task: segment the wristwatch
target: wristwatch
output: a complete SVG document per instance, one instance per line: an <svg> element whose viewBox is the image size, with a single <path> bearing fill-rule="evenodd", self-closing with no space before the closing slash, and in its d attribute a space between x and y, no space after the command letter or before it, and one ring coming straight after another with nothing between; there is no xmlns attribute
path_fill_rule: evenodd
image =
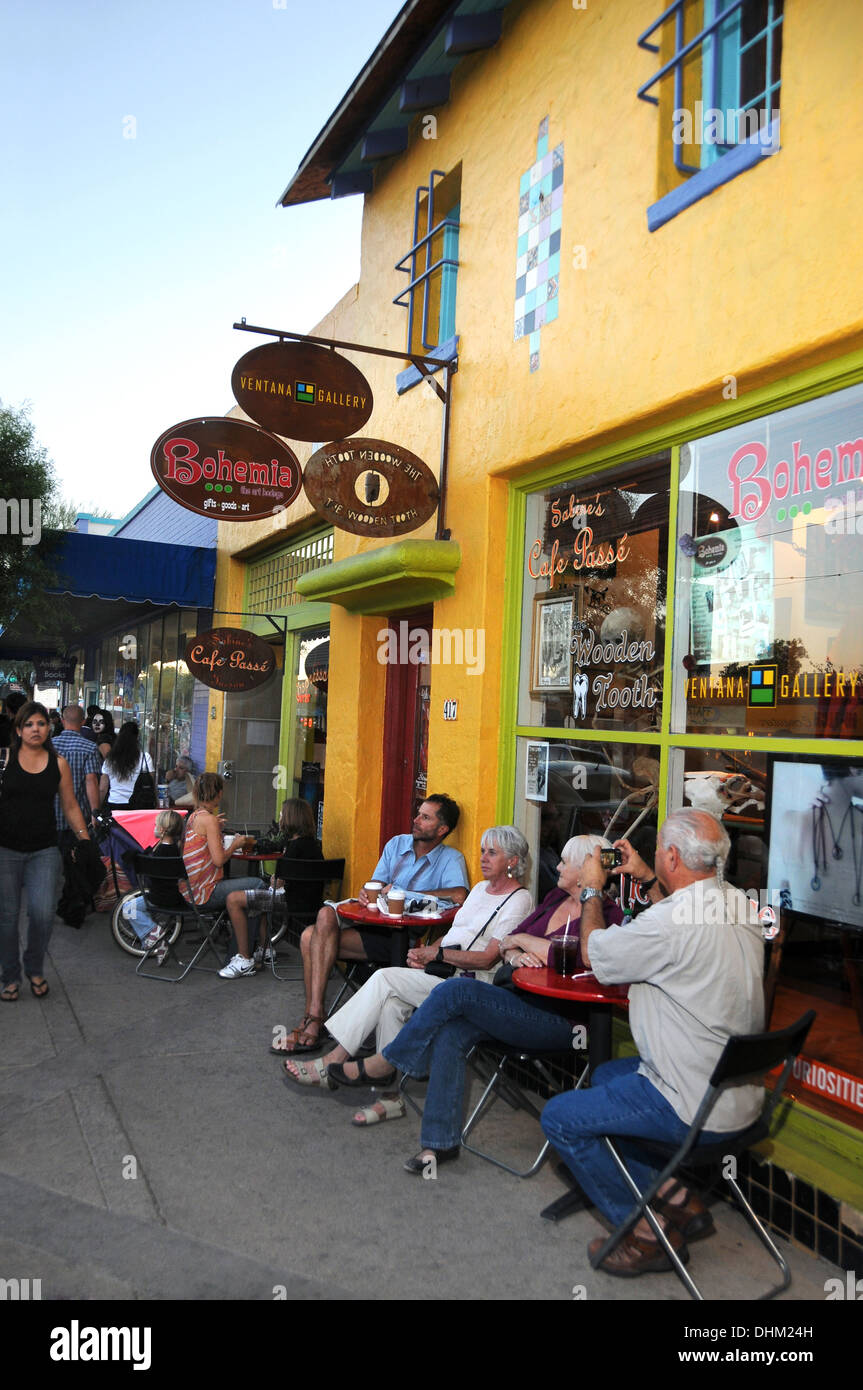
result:
<svg viewBox="0 0 863 1390"><path fill-rule="evenodd" d="M438 949L436 955L434 959L436 963L444 963L444 949L442 945Z"/></svg>
<svg viewBox="0 0 863 1390"><path fill-rule="evenodd" d="M600 896L600 891L594 887L583 887L579 896L579 901L583 904L592 898Z"/></svg>

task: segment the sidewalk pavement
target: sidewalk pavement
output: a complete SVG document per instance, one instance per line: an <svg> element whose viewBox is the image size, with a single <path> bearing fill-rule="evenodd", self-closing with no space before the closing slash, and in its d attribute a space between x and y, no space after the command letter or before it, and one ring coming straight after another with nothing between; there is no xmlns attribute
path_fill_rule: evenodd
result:
<svg viewBox="0 0 863 1390"><path fill-rule="evenodd" d="M268 972L230 982L196 971L178 986L135 977L135 960L113 944L107 915L91 915L78 933L57 922L45 971L52 990L42 1002L32 997L25 979L19 1003L0 1008L0 1206L5 1214L0 1242L0 1279L42 1279L42 1298L63 1300L490 1299L689 1301L674 1274L620 1281L590 1269L586 1243L602 1229L591 1213L578 1213L556 1226L540 1219L539 1211L565 1190L550 1162L532 1179L522 1181L465 1152L432 1182L405 1174L401 1162L420 1148L416 1116L362 1130L350 1125L351 1113L371 1099L367 1091L319 1091L283 1084L280 1060L267 1052L276 1027L296 1025L304 1010L301 984L279 982ZM710 1299L751 1300L773 1281L775 1270L739 1215L720 1202L714 1209L719 1235L693 1248L691 1269ZM537 1122L499 1102L484 1125L484 1137L528 1164L541 1139ZM825 1280L837 1274L833 1266L797 1247L788 1247L794 1282L785 1299L823 1301ZM298 958L279 956L285 974Z"/></svg>

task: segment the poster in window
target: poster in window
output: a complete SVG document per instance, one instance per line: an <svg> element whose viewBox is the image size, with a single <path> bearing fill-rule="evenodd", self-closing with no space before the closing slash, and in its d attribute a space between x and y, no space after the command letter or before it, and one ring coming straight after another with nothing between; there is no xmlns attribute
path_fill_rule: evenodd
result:
<svg viewBox="0 0 863 1390"><path fill-rule="evenodd" d="M531 677L531 694L536 697L569 691L571 678L571 640L574 602L572 594L562 595L552 593L539 596L534 602Z"/></svg>
<svg viewBox="0 0 863 1390"><path fill-rule="evenodd" d="M823 921L863 931L863 761L856 764L848 761L791 761L775 759L772 770L770 841L768 885L781 892L787 905L789 895L792 910Z"/></svg>
<svg viewBox="0 0 863 1390"><path fill-rule="evenodd" d="M539 802L548 801L549 744L545 742L528 742L526 752L525 795L527 799Z"/></svg>

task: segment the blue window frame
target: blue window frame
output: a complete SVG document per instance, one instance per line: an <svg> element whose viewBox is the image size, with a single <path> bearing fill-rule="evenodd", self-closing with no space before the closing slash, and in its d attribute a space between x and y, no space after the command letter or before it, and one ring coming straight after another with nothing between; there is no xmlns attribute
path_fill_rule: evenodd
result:
<svg viewBox="0 0 863 1390"><path fill-rule="evenodd" d="M778 149L778 121L784 0L674 0L639 38L639 46L655 54L671 54L638 90L638 97L659 107L660 99L654 90L665 79L673 79L672 149L675 170L693 185L686 193L677 188L649 209L648 220L651 230L702 196Z"/></svg>
<svg viewBox="0 0 863 1390"><path fill-rule="evenodd" d="M460 167L447 175L444 171L432 170L428 185L416 189L413 228L413 241L410 249L394 268L409 276L409 283L392 302L408 309L407 351L419 353L442 347L455 337L460 199Z"/></svg>

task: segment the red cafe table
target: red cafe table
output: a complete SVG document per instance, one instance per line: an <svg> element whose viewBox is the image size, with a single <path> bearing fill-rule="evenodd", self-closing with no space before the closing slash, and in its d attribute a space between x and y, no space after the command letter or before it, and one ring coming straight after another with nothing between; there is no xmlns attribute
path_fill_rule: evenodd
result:
<svg viewBox="0 0 863 1390"><path fill-rule="evenodd" d="M340 918L354 926L362 926L391 932L390 945L391 965L406 965L410 928L417 936L429 926L448 926L453 920L458 909L453 907L434 916L419 914L406 914L395 916L370 909L355 900L349 900L339 904L338 913Z"/></svg>
<svg viewBox="0 0 863 1390"><path fill-rule="evenodd" d="M548 967L540 968L521 967L513 972L513 983L526 992L564 1001L568 1004L586 1004L588 1008L588 1057L591 1076L597 1067L611 1058L611 1034L612 1012L615 1007L623 1009L628 1008L628 986L601 984L591 972L576 978L562 976ZM585 1206L585 1198L579 1188L575 1187L542 1210L541 1217L555 1222Z"/></svg>

